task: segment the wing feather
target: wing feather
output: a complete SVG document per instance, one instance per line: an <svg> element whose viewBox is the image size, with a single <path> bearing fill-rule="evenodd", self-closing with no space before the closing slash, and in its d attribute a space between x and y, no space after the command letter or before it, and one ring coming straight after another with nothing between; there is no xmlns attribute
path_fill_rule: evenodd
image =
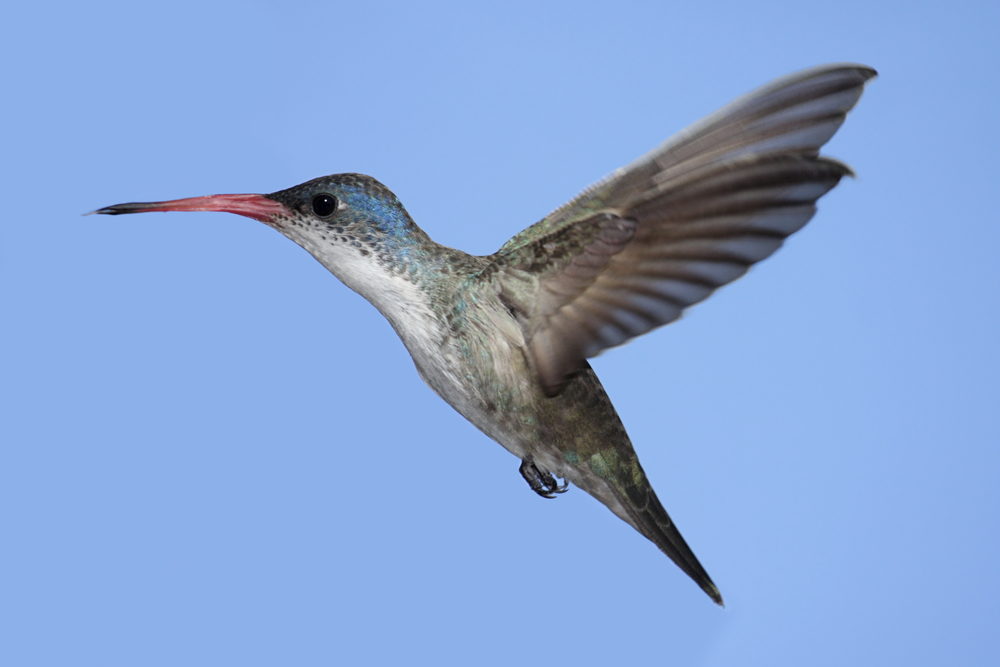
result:
<svg viewBox="0 0 1000 667"><path fill-rule="evenodd" d="M605 179L504 245L490 267L501 298L515 312L525 334L532 362L547 393L556 394L569 375L583 367L585 359L679 318L686 308L707 298L717 288L744 275L750 266L773 254L789 235L801 229L816 212L815 202L852 171L842 162L819 156L819 148L835 133L875 72L861 65L832 65L791 75L759 89L669 139L655 150Z"/></svg>

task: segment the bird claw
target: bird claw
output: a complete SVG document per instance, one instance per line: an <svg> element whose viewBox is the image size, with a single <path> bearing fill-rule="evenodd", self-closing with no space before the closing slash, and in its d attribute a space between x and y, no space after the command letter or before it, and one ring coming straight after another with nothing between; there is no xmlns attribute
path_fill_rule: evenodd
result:
<svg viewBox="0 0 1000 667"><path fill-rule="evenodd" d="M525 458L522 462L519 471L532 490L542 497L550 499L555 498L555 494L560 494L564 492L569 488L569 484L563 478L563 484L559 484L557 478L549 471L539 469L530 458Z"/></svg>

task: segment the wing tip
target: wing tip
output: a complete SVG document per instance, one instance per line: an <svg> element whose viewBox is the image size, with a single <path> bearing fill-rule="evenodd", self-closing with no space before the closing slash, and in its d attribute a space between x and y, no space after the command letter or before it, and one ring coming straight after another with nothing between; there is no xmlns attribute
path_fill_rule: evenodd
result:
<svg viewBox="0 0 1000 667"><path fill-rule="evenodd" d="M841 176L846 176L853 179L857 178L857 174L850 165L840 160L828 156L822 155L817 158L815 162L831 167L840 172Z"/></svg>
<svg viewBox="0 0 1000 667"><path fill-rule="evenodd" d="M725 603L718 588L710 580L702 585L702 588L716 604L722 608L725 608Z"/></svg>
<svg viewBox="0 0 1000 667"><path fill-rule="evenodd" d="M779 88L783 85L836 72L853 72L860 76L862 82L866 82L878 76L878 72L872 67L864 64L852 62L840 62L820 65L794 72L777 79L765 87Z"/></svg>

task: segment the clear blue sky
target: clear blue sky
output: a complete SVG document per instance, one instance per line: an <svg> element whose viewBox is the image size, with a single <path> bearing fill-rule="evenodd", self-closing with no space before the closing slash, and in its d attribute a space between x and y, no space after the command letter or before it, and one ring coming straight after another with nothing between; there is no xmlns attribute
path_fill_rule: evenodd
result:
<svg viewBox="0 0 1000 667"><path fill-rule="evenodd" d="M496 3L16 3L4 10L3 214L0 233L0 665L505 665L517 663L700 665L994 665L1000 662L1000 525L1000 266L997 204L1000 20L994 3ZM299 248L258 222L222 213L80 218L106 204L231 192L271 192L326 173L363 171L389 185L435 241L484 255L592 182L744 92L794 70L837 60L867 63L881 72L827 150L859 173L821 201L819 215L778 253L675 323L594 361L655 487L728 602L720 610L656 548L579 489L547 502L531 493L517 472L518 463L422 385L404 348L382 317Z"/></svg>

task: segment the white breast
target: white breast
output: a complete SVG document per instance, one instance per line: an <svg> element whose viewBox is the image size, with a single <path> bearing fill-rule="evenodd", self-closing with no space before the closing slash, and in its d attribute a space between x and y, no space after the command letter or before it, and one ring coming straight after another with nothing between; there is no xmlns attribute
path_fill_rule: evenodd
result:
<svg viewBox="0 0 1000 667"><path fill-rule="evenodd" d="M458 360L450 336L430 306L427 293L405 278L385 268L370 255L363 255L360 249L345 243L329 242L306 235L298 235L293 228L285 234L309 252L347 286L371 302L389 321L409 351L421 376L428 385L445 400L465 414L460 404L468 401L468 389L463 386L461 373L457 371Z"/></svg>

